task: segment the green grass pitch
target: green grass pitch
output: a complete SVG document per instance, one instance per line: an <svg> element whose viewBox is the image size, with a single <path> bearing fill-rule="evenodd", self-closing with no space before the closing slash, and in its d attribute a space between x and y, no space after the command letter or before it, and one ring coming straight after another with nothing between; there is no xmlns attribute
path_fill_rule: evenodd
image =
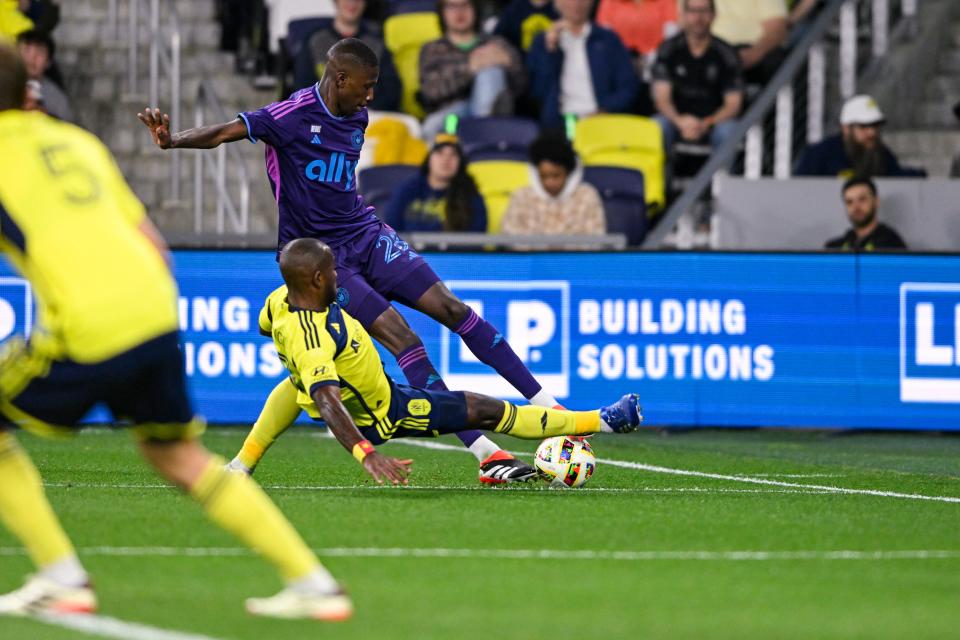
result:
<svg viewBox="0 0 960 640"><path fill-rule="evenodd" d="M103 616L216 639L385 638L524 638L756 638L919 639L960 637L960 502L919 499L915 496L960 497L960 437L879 435L842 436L768 431L693 432L662 437L650 432L593 438L601 464L585 490L550 490L543 483L498 489L480 488L473 458L464 452L389 444L384 452L416 459L411 489L374 488L355 461L332 440L301 426L283 437L266 458L255 476L355 598L355 619L341 624L257 620L243 613L243 597L272 594L282 586L268 565L208 523L192 501L163 486L138 458L127 434L95 429L66 444L20 435L42 472L51 499L95 579ZM96 638L31 619L0 619L0 639ZM17 587L32 568L14 540L0 527L0 592ZM229 459L242 442L242 430L209 429L206 444ZM816 486L906 494L916 497L834 492ZM531 452L537 444L504 438L501 443L513 450ZM655 469L605 464L603 459L652 465ZM664 470L681 470L715 475L678 475Z"/></svg>

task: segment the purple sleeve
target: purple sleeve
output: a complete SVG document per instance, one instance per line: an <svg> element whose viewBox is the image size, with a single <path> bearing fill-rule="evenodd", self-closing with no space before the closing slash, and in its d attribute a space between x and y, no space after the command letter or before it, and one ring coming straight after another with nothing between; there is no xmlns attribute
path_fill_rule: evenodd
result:
<svg viewBox="0 0 960 640"><path fill-rule="evenodd" d="M290 138L289 133L271 113L271 109L275 105L269 105L255 111L241 112L237 115L245 122L249 139L253 143L260 141L274 147L283 146Z"/></svg>

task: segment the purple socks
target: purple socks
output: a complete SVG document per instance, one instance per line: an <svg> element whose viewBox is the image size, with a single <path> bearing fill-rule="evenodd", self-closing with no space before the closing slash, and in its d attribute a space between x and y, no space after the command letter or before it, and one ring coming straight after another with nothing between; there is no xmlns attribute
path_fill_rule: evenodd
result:
<svg viewBox="0 0 960 640"><path fill-rule="evenodd" d="M542 388L496 328L470 309L466 317L454 331L459 335L470 350L480 361L495 369L501 376L509 382L527 399L534 397Z"/></svg>

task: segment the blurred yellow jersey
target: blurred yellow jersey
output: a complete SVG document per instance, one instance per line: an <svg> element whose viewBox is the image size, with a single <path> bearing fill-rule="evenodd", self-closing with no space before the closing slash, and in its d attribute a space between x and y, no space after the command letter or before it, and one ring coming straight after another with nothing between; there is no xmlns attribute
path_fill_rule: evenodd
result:
<svg viewBox="0 0 960 640"><path fill-rule="evenodd" d="M262 334L272 337L281 360L290 373L292 381L298 389L298 403L312 418L322 418L310 394L318 387L324 385L339 385L342 402L359 428L380 424L386 418L391 398L391 385L372 340L360 323L335 304L331 304L325 311L312 311L290 306L287 300L287 286L282 286L269 295L259 317L259 326Z"/></svg>
<svg viewBox="0 0 960 640"><path fill-rule="evenodd" d="M0 249L31 284L40 310L31 338L33 346L51 356L83 363L100 362L177 328L177 288L162 257L138 227L145 217L144 208L125 182L108 150L91 133L36 112L9 110L0 114Z"/></svg>

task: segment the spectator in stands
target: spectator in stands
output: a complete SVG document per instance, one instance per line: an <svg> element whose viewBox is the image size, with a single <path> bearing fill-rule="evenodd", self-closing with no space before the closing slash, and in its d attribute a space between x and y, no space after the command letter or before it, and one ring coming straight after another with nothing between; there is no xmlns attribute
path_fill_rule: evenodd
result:
<svg viewBox="0 0 960 640"><path fill-rule="evenodd" d="M502 221L502 232L506 234L529 235L537 234L560 235L592 235L605 233L606 226L602 202L596 189L582 180L583 171L570 143L563 134L548 132L537 138L529 148L531 184L516 191L512 195Z"/></svg>
<svg viewBox="0 0 960 640"><path fill-rule="evenodd" d="M848 218L852 226L845 235L829 240L824 248L850 250L857 252L889 249L904 250L907 246L899 234L892 228L878 221L879 200L876 186L870 178L857 176L847 181L842 188L842 196Z"/></svg>
<svg viewBox="0 0 960 640"><path fill-rule="evenodd" d="M885 119L875 100L868 95L859 95L849 99L844 105L840 115L841 132L808 147L802 152L795 166L794 175L803 176L839 176L843 177L860 176L868 177L887 176L923 176L924 171L902 167L890 149L882 143L881 129Z"/></svg>
<svg viewBox="0 0 960 640"><path fill-rule="evenodd" d="M677 0L600 0L596 18L597 23L614 31L634 57L642 62L653 55L664 39L673 36L677 30Z"/></svg>
<svg viewBox="0 0 960 640"><path fill-rule="evenodd" d="M33 22L24 14L29 6L29 0L0 0L0 43L5 42L13 42L18 35L34 28Z"/></svg>
<svg viewBox="0 0 960 640"><path fill-rule="evenodd" d="M374 100L367 107L371 109L389 111L396 111L399 107L401 88L400 80L391 55L385 45L380 24L362 18L367 4L366 0L336 0L336 14L330 23L313 34L310 38L304 54L310 59L307 65L295 63L294 89L299 89L317 82L322 75L327 62L329 49L339 40L350 37L359 39L369 46L376 54L380 62L380 75L374 94Z"/></svg>
<svg viewBox="0 0 960 640"><path fill-rule="evenodd" d="M456 136L440 133L421 168L421 175L401 185L394 194L385 211L384 220L397 231L464 231L485 232L487 225L487 213L485 204L473 179L467 171L463 151Z"/></svg>
<svg viewBox="0 0 960 640"><path fill-rule="evenodd" d="M538 104L542 123L546 129L562 127L564 116L570 115L581 117L603 112L614 113L629 113L634 106L639 88L639 83L626 48L615 33L590 21L591 0L556 0L556 6L561 18L547 31L537 36L527 56L527 67L530 73L531 95Z"/></svg>
<svg viewBox="0 0 960 640"><path fill-rule="evenodd" d="M503 9L493 33L503 38L518 50L524 52L528 51L537 35L549 29L559 17L552 0L513 0Z"/></svg>
<svg viewBox="0 0 960 640"><path fill-rule="evenodd" d="M427 114L423 124L423 134L428 140L443 130L446 117L452 114L461 117L482 117L513 112L513 99L523 91L526 80L522 59L517 51L501 37L483 34L478 31L476 0L438 0L438 10L443 37L424 45L420 53L419 63L420 81L420 99Z"/></svg>
<svg viewBox="0 0 960 640"><path fill-rule="evenodd" d="M770 79L785 57L785 50L782 46L786 43L788 32L788 18L785 0L715 0L714 5L717 18L713 28L714 35L723 39L738 49L746 81L751 84L764 84Z"/></svg>
<svg viewBox="0 0 960 640"><path fill-rule="evenodd" d="M18 50L25 63L29 79L36 82L35 86L39 93L35 98L39 103L40 107L50 115L65 121L72 122L74 118L69 99L60 87L46 75L52 64L52 60L55 49L53 41L48 34L34 30L29 30L20 34L17 38Z"/></svg>
<svg viewBox="0 0 960 640"><path fill-rule="evenodd" d="M712 0L684 0L682 5L683 19L683 31L664 42L658 51L653 73L654 102L659 113L655 117L662 128L665 148L669 152L678 138L688 142L709 141L714 148L721 146L730 136L743 104L743 79L737 52L728 44L711 33L711 26L715 17Z"/></svg>

